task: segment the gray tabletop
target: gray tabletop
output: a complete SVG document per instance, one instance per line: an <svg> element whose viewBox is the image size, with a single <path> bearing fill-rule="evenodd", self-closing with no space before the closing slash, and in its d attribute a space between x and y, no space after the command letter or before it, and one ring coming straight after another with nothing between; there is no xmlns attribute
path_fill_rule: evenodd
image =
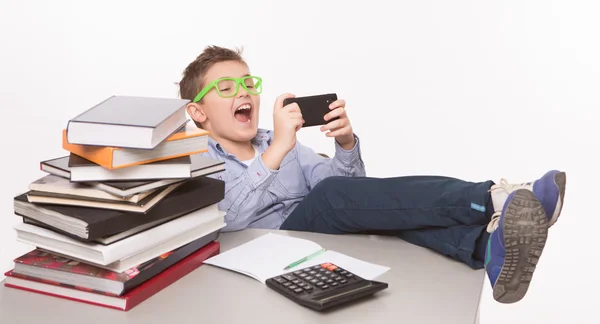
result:
<svg viewBox="0 0 600 324"><path fill-rule="evenodd" d="M204 265L127 312L79 303L5 287L0 286L0 323L12 324L31 323L89 324L98 323L120 324L125 323L208 323L212 322L229 323L365 323L369 321L376 323L476 323L484 275L484 270L474 270L463 264L393 237L361 235L345 235L341 236L285 231L271 231L280 234L309 239L328 249L337 251L365 261L391 267L391 270L376 279L389 283L389 288L361 302L329 312L321 313L304 308L279 295L255 279L233 272L208 265ZM230 249L262 235L269 231L248 229L238 232L221 234L221 252Z"/></svg>

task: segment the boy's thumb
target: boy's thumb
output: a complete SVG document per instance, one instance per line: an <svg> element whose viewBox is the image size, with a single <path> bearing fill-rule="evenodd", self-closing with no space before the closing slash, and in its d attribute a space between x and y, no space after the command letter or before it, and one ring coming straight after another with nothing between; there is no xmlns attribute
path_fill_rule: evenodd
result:
<svg viewBox="0 0 600 324"><path fill-rule="evenodd" d="M279 109L283 107L284 105L284 100L290 98L295 98L295 95L287 93L286 93L277 97L275 103L274 108Z"/></svg>

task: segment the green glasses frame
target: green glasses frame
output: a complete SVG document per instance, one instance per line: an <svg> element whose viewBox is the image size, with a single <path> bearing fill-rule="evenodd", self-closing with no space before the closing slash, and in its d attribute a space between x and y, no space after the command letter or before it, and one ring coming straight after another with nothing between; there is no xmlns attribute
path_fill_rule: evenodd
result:
<svg viewBox="0 0 600 324"><path fill-rule="evenodd" d="M211 82L205 87L200 91L193 101L195 103L199 101L214 87L219 95L224 98L230 98L238 94L240 84L249 93L253 95L259 95L262 91L262 78L255 76L246 76L239 78L226 77L217 79ZM232 95L225 95L217 88L218 83L227 80L234 81L236 88ZM254 84L254 89L249 89L247 85L245 84L245 80L250 78L258 81Z"/></svg>

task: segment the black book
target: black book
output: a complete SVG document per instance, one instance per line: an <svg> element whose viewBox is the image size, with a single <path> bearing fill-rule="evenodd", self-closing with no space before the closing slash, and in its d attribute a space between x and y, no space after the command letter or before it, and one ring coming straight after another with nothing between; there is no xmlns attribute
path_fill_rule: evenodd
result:
<svg viewBox="0 0 600 324"><path fill-rule="evenodd" d="M35 204L28 202L27 193L22 194L14 198L14 210L16 215L36 221L55 231L82 241L94 241L130 230L136 227L163 219L172 219L219 202L224 199L225 191L225 183L221 180L205 177L201 177L185 182L165 197L150 210L146 213L128 212L85 207L43 204Z"/></svg>

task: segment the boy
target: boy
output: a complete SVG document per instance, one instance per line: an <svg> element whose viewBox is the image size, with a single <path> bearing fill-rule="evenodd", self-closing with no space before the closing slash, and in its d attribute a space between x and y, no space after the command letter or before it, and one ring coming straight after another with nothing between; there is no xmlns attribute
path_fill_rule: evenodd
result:
<svg viewBox="0 0 600 324"><path fill-rule="evenodd" d="M431 176L400 177L379 179L367 177L361 156L359 139L353 132L342 99L332 103L326 122L337 116L341 118L321 127L322 132L335 139L335 155L332 159L324 158L296 141L296 133L304 123L297 104L283 105L283 100L294 95L285 94L278 97L273 108L274 131L258 129L258 117L262 79L252 75L240 52L210 45L185 69L180 84L180 97L191 100L186 109L195 124L211 132L209 156L226 162L226 171L214 176L226 182L226 195L219 207L227 212L227 230L232 231L251 227L339 234L346 233L370 233L394 235L414 244L431 249L465 263L475 269L485 268L491 283L495 300L504 303L514 303L524 297L545 244L549 227L555 223L561 212L565 191L565 172L549 171L541 178L528 184L509 184L503 179L498 185L491 181L476 183L445 177Z"/></svg>

